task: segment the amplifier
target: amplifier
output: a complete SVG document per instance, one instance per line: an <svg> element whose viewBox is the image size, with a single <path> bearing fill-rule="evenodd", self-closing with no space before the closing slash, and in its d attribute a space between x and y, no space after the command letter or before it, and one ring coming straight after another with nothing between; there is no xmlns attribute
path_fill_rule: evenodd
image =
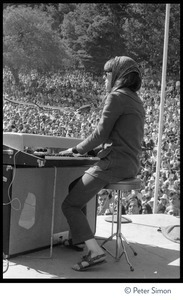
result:
<svg viewBox="0 0 183 300"><path fill-rule="evenodd" d="M54 219L54 234L66 232L70 229L69 228L67 221L61 210L61 205L68 192L69 184L78 177L82 176L86 168L85 166L79 167L71 167L57 168L57 175L54 168L15 168L12 166L4 165L3 168L3 249L4 254L8 256L12 256L50 246L53 195L54 181L56 176L55 212ZM97 200L95 196L86 206L86 214L91 228L94 234L96 230Z"/></svg>

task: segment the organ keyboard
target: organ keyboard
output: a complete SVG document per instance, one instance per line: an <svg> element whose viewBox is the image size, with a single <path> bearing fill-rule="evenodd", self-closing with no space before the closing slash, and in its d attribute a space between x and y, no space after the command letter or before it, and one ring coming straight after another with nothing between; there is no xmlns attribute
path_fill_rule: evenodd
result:
<svg viewBox="0 0 183 300"><path fill-rule="evenodd" d="M31 134L21 133L3 132L3 164L7 165L8 164L13 165L14 163L16 167L67 167L84 166L88 165L89 166L94 164L99 158L96 157L79 155L75 156L62 156L58 153L68 148L76 146L81 141L81 139L61 137L50 136Z"/></svg>
<svg viewBox="0 0 183 300"><path fill-rule="evenodd" d="M76 146L78 143L82 141L82 139L74 138L59 137L55 136L50 136L34 134L21 133L7 132L3 132L3 144L11 147L18 150L24 151L31 150L35 150L38 148L47 148L47 150L51 153L57 152L55 153L57 153L68 148Z"/></svg>

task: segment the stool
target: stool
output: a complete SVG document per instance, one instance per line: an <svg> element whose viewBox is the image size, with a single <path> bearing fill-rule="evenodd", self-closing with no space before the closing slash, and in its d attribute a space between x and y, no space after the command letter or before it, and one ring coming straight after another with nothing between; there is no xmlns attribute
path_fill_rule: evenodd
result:
<svg viewBox="0 0 183 300"><path fill-rule="evenodd" d="M101 247L105 250L113 257L117 260L119 260L124 253L126 258L126 259L131 271L135 271L131 264L128 257L123 240L125 240L128 245L131 249L133 251L134 255L137 255L136 251L133 248L129 243L124 236L121 231L121 224L122 208L122 204L121 202L123 195L124 192L128 192L132 190L139 190L141 185L141 180L138 178L132 178L130 179L129 179L114 183L109 183L106 187L105 185L105 189L110 189L114 191L117 191L118 198L117 205L117 229L116 233L113 233L114 217L114 209L113 209L112 222L112 235L104 241L101 245ZM114 236L116 236L116 254L115 256L104 247L104 244L113 239ZM123 250L121 254L120 253L120 245L122 246ZM113 199L113 208L114 208L114 197Z"/></svg>

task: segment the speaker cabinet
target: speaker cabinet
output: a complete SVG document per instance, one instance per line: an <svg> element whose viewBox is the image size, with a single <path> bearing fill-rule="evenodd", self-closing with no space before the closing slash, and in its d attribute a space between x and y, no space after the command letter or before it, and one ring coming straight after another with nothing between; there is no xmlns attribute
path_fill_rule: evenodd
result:
<svg viewBox="0 0 183 300"><path fill-rule="evenodd" d="M67 194L70 183L77 178L83 175L86 167L76 167L54 168L19 168L15 169L10 166L3 166L3 177L7 178L6 182L3 181L3 203L8 205L3 205L3 251L6 255L11 256L49 246L51 237L52 210L53 202L54 181L56 177L55 207L54 214L54 234L61 233L69 230L69 227L65 217L62 212L61 205ZM94 198L90 200L86 207L86 215L94 235L96 230L97 200L95 196ZM10 200L12 204L7 204ZM10 199L9 200L8 193L9 192Z"/></svg>

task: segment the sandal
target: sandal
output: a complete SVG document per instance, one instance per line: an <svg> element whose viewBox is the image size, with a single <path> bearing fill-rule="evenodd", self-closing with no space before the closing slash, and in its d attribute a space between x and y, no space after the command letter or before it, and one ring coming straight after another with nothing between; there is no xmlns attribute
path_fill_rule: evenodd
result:
<svg viewBox="0 0 183 300"><path fill-rule="evenodd" d="M81 243L77 245L73 245L72 239L65 239L64 241L63 239L62 245L63 245L68 248L72 249L76 251L80 251L79 252L83 251L85 244L83 243ZM83 245L83 247L82 247L78 245Z"/></svg>
<svg viewBox="0 0 183 300"><path fill-rule="evenodd" d="M92 258L91 255L91 251L89 251L89 253L81 258L83 259L71 268L76 271L84 271L91 267L92 267L99 264L107 262L106 261L106 255L104 254L98 255Z"/></svg>

